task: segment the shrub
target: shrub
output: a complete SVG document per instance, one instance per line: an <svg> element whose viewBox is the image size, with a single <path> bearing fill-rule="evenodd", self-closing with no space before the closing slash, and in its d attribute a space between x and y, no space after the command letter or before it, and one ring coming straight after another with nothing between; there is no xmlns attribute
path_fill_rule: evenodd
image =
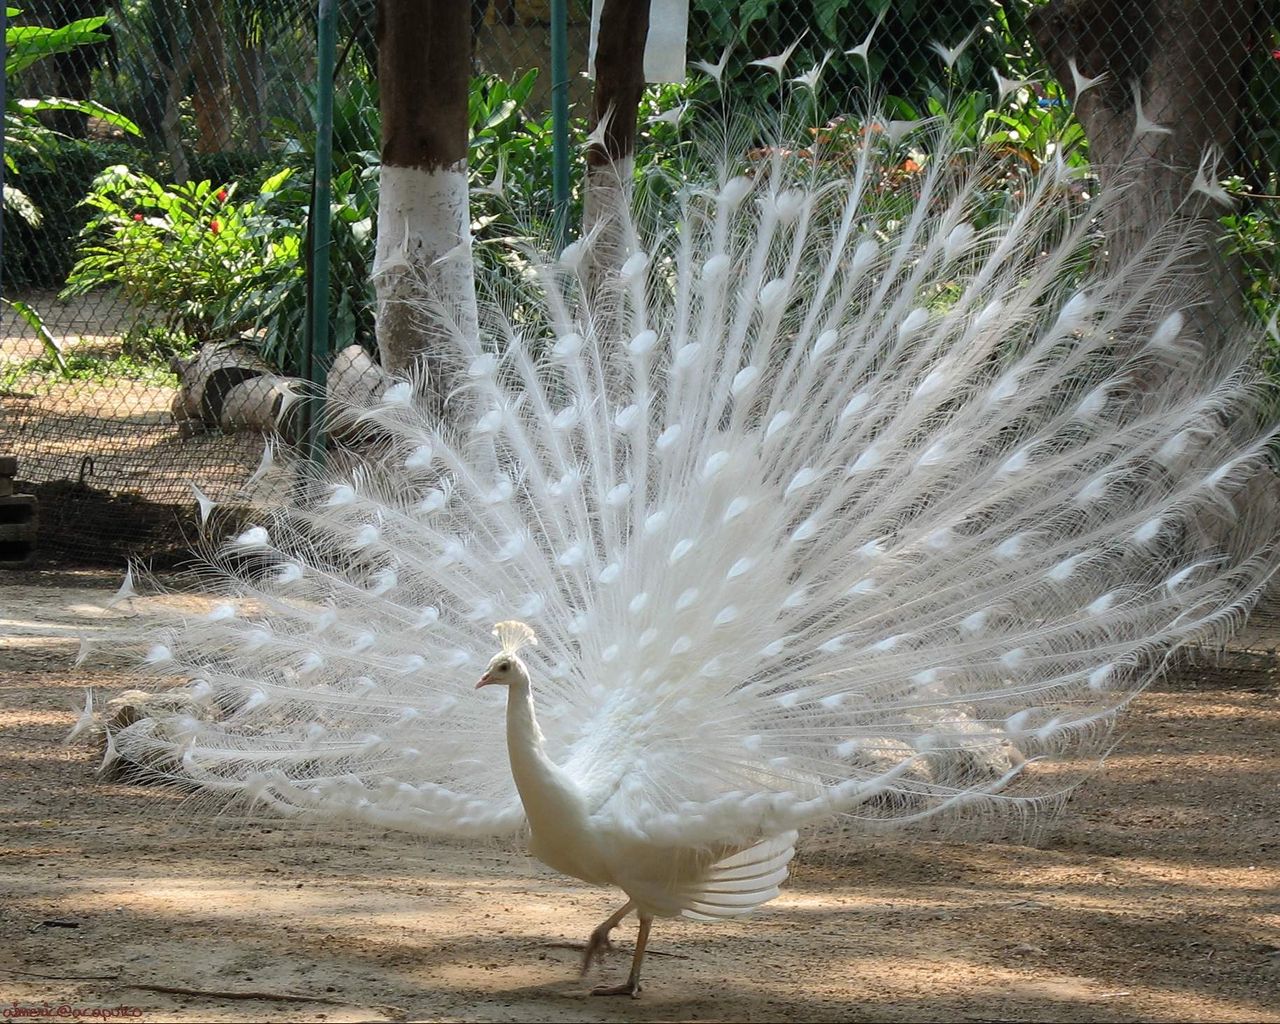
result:
<svg viewBox="0 0 1280 1024"><path fill-rule="evenodd" d="M84 204L93 213L81 232L81 247L62 294L78 295L99 287L115 287L135 306L157 310L161 324L200 343L252 326L252 319L228 320L227 311L235 297L280 265L297 266L300 242L296 232L270 211L273 199L292 172L288 168L267 180L247 202L235 202L235 185L216 186L209 180L167 187L150 176L116 164L98 175Z"/></svg>

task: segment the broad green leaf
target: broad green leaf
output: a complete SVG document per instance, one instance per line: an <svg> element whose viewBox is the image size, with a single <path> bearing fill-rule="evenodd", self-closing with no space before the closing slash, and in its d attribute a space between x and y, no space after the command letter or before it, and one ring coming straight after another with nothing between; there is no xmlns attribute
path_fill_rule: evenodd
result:
<svg viewBox="0 0 1280 1024"><path fill-rule="evenodd" d="M260 195L269 195L277 192L293 173L293 168L287 167L266 179L261 186L259 190Z"/></svg>
<svg viewBox="0 0 1280 1024"><path fill-rule="evenodd" d="M5 33L6 50L5 73L10 76L19 73L44 58L59 53L67 52L88 43L107 41L108 36L98 31L107 21L105 15L79 20L60 27L53 28L42 26L11 26Z"/></svg>
<svg viewBox="0 0 1280 1024"><path fill-rule="evenodd" d="M22 317L33 330L40 340L45 351L63 376L68 376L69 372L64 354L58 341L48 329L42 318L36 310L23 301L3 299L3 301Z"/></svg>
<svg viewBox="0 0 1280 1024"><path fill-rule="evenodd" d="M849 5L849 0L814 0L813 16L818 31L828 39L834 42L840 42L840 35L838 21L840 15Z"/></svg>
<svg viewBox="0 0 1280 1024"><path fill-rule="evenodd" d="M777 0L744 0L739 10L739 37L745 40L752 24L757 21L766 17Z"/></svg>
<svg viewBox="0 0 1280 1024"><path fill-rule="evenodd" d="M130 119L92 100L80 100L57 97L48 97L38 99L28 98L11 101L10 106L31 113L38 111L73 111L95 117L130 134L141 137L142 133L139 127Z"/></svg>

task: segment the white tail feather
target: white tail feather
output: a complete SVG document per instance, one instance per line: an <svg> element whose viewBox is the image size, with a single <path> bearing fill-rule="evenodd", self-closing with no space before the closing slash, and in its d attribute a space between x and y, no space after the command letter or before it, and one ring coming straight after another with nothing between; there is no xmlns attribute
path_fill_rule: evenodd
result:
<svg viewBox="0 0 1280 1024"><path fill-rule="evenodd" d="M1172 228L1124 265L1081 276L1105 195L1080 210L1057 165L1025 179L1020 201L993 216L983 168L924 127L932 157L907 190L895 191L904 124L866 131L845 175L779 154L684 187L621 232L632 247L617 273L584 298L580 251L557 261L531 257L521 279L491 284L485 336L457 339L461 420L437 423L419 374L347 418L369 437L366 460L310 502L275 508L209 557L227 601L218 614L178 622L147 641L149 668L191 678L202 713L146 719L114 735L114 751L172 777L279 807L434 834L485 835L518 829L522 811L505 758L501 711L472 683L493 652L493 622L529 621L541 643L525 650L549 755L605 815L647 841L726 850L817 823L867 829L953 811L1024 807L1063 788L1065 775L1037 772L1038 759L1089 752L1172 647L1215 635L1239 621L1277 568L1276 517L1238 497L1269 469L1246 364L1250 339L1206 362L1170 269L1182 243ZM687 907L698 916L727 916L764 900L784 875L791 840L722 861Z"/></svg>

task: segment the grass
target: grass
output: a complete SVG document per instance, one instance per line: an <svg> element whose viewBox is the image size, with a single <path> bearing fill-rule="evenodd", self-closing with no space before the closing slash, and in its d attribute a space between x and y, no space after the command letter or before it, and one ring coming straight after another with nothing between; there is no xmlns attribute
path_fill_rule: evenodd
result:
<svg viewBox="0 0 1280 1024"><path fill-rule="evenodd" d="M142 359L123 353L108 354L71 352L65 355L65 370L61 372L50 355L43 355L3 364L0 368L0 393L16 390L20 382L25 390L47 391L59 384L70 381L89 382L103 384L118 381L139 382L154 386L177 387L179 383L177 376L161 361Z"/></svg>

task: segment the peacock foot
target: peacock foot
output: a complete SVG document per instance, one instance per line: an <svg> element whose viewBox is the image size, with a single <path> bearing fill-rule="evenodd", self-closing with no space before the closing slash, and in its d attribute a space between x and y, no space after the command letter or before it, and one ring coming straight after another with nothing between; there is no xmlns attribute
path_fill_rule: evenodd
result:
<svg viewBox="0 0 1280 1024"><path fill-rule="evenodd" d="M641 990L640 982L629 980L616 986L599 986L591 990L591 996L613 996L628 995L634 998L639 998Z"/></svg>
<svg viewBox="0 0 1280 1024"><path fill-rule="evenodd" d="M612 951L614 947L609 937L609 930L602 931L601 928L596 928L591 934L585 945L581 969L581 974L585 975L595 959L604 953Z"/></svg>

